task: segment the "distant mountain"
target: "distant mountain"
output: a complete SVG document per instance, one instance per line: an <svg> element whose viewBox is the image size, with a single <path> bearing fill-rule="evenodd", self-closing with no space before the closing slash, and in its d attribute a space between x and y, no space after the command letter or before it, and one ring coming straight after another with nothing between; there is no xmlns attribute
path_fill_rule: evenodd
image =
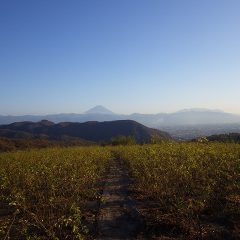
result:
<svg viewBox="0 0 240 240"><path fill-rule="evenodd" d="M183 127L187 126L191 127L199 125L217 125L236 124L240 123L240 115L233 114L224 112L218 110L200 109L185 109L174 113L142 114L136 113L128 115L115 114L111 111L102 106L97 106L81 114L57 114L41 116L34 116L30 115L20 116L0 116L0 124L9 124L15 122L30 121L37 122L43 119L56 123L63 122L81 122L81 123L89 121L106 121L127 120L131 120L135 121L152 128L156 128L160 129L165 128L175 129L177 127L183 128Z"/></svg>
<svg viewBox="0 0 240 240"><path fill-rule="evenodd" d="M200 110L198 111L194 110L190 110L192 111L179 112L168 114L164 119L164 125L170 125L168 126L175 125L189 125L210 124L219 124L236 123L240 123L240 116L228 113L216 111L212 111L206 110L207 111Z"/></svg>
<svg viewBox="0 0 240 240"><path fill-rule="evenodd" d="M99 122L95 121L82 123L62 122L57 124L49 121L44 120L39 122L18 122L7 125L0 125L0 137L17 138L49 139L60 140L70 138L82 139L94 142L110 141L112 138L120 135L125 136L132 136L139 143L147 143L151 141L151 139L167 140L172 139L168 133L146 127L145 126L134 121L129 120L125 120L104 122Z"/></svg>
<svg viewBox="0 0 240 240"><path fill-rule="evenodd" d="M100 105L99 105L97 106L96 106L92 108L85 112L85 114L100 114L109 115L113 115L114 113L108 109Z"/></svg>
<svg viewBox="0 0 240 240"><path fill-rule="evenodd" d="M224 112L221 110L217 109L213 109L199 108L192 108L188 109L183 109L177 112Z"/></svg>

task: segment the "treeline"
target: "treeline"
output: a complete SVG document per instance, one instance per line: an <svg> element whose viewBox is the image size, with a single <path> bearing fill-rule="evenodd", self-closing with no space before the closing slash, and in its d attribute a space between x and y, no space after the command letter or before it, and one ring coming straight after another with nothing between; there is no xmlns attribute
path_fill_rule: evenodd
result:
<svg viewBox="0 0 240 240"><path fill-rule="evenodd" d="M5 152L10 151L21 150L37 148L38 149L42 148L55 147L59 147L78 146L87 146L98 145L97 143L84 140L66 138L65 140L60 140L38 139L22 139L0 138L0 152ZM110 140L112 141L100 142L99 146L100 145L104 146L109 145L114 145L112 146L121 145L132 145L136 144L134 137L128 136L124 136L120 135L115 137L114 137Z"/></svg>
<svg viewBox="0 0 240 240"><path fill-rule="evenodd" d="M61 140L57 141L57 140L37 139L14 139L4 138L0 138L0 152L29 149L36 148L58 147L78 146L86 146L95 145L95 143L86 141L84 140L65 140L67 141Z"/></svg>
<svg viewBox="0 0 240 240"><path fill-rule="evenodd" d="M231 133L227 134L214 135L207 137L208 141L220 142L231 143L240 143L240 134L238 133Z"/></svg>
<svg viewBox="0 0 240 240"><path fill-rule="evenodd" d="M0 152L5 152L10 151L21 150L37 148L38 149L42 148L55 147L59 147L80 146L91 146L96 145L107 146L114 145L112 146L123 145L132 145L137 144L135 138L131 136L125 136L119 135L115 137L114 137L109 141L103 141L98 144L97 143L84 140L75 139L67 138L63 140L59 140L39 139L22 139L0 138Z"/></svg>

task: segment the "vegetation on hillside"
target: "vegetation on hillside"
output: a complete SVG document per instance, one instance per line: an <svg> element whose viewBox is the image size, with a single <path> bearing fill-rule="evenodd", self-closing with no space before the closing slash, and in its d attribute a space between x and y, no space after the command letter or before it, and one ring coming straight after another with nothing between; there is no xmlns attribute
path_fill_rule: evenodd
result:
<svg viewBox="0 0 240 240"><path fill-rule="evenodd" d="M136 144L136 142L134 138L130 136L125 136L119 135L115 137L114 136L111 140L111 144L114 146L121 145L132 145Z"/></svg>
<svg viewBox="0 0 240 240"><path fill-rule="evenodd" d="M145 204L143 213L149 225L154 224L150 227L160 232L163 227L172 236L182 234L186 240L187 236L191 239L237 239L240 235L239 229L240 215L240 146L236 144L224 144L218 143L214 144L184 143L164 143L159 145L152 145L124 147L118 148L115 153L118 157L123 159L129 168L134 180L133 188L138 199Z"/></svg>
<svg viewBox="0 0 240 240"><path fill-rule="evenodd" d="M228 134L213 135L208 137L207 136L208 141L216 142L233 143L240 143L240 133L230 133Z"/></svg>
<svg viewBox="0 0 240 240"><path fill-rule="evenodd" d="M132 136L137 143L150 143L153 137L157 139L166 140L172 139L168 133L158 130L149 128L141 124L134 121L128 120L124 120L104 122L98 122L94 121L81 123L75 122L62 122L57 124L44 120L38 122L18 122L7 125L0 125L0 137L8 138L13 139L27 139L56 140L60 141L64 140L84 140L98 143L105 142L110 143L112 138L120 135L125 137Z"/></svg>
<svg viewBox="0 0 240 240"><path fill-rule="evenodd" d="M176 143L170 142L148 145L135 145L123 146L122 140L129 139L114 139L122 146L102 147L78 147L20 151L0 154L0 238L21 239L80 239L89 238L93 232L88 220L89 214L95 219L97 214L97 208L92 212L87 207L88 203L99 200L99 182L106 172L112 158L122 159L128 168L133 179L132 190L139 204L141 213L144 217L149 238L153 238L165 231L168 236L177 239L237 239L240 235L240 145L236 144L212 143Z"/></svg>
<svg viewBox="0 0 240 240"><path fill-rule="evenodd" d="M86 207L88 202L95 201L99 198L98 184L106 169L111 158L111 154L106 148L92 147L78 148L56 148L40 150L22 151L0 154L0 239L83 239L88 232L86 216L87 212ZM94 217L94 213L91 213Z"/></svg>
<svg viewBox="0 0 240 240"><path fill-rule="evenodd" d="M89 146L96 145L94 142L86 141L87 140L73 139L58 140L38 139L16 139L4 138L0 138L0 152L5 152L19 150L32 149L36 149L54 147L60 147L79 146Z"/></svg>

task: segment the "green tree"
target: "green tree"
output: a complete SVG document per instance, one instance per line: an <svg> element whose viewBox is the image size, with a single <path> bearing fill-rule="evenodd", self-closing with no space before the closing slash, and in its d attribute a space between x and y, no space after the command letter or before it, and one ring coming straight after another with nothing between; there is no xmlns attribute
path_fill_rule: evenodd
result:
<svg viewBox="0 0 240 240"><path fill-rule="evenodd" d="M127 136L119 135L117 136L112 138L111 140L111 144L115 146L118 145L132 145L136 144L136 141L134 137L130 136Z"/></svg>

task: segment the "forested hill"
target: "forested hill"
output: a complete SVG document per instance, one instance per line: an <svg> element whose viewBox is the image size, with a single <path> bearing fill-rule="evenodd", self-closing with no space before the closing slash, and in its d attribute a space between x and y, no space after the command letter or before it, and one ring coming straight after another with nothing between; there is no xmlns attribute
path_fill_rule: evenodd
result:
<svg viewBox="0 0 240 240"><path fill-rule="evenodd" d="M130 136L134 138L137 143L148 143L153 139L164 140L168 140L172 138L168 133L154 129L150 128L131 120L121 120L117 121L101 122L93 121L82 123L63 122L56 124L47 120L43 120L39 122L18 122L7 125L0 125L0 137L5 137L14 139L18 138L33 139L53 139L55 140L71 138L82 139L89 141L97 142L110 141L114 137L121 135L122 136Z"/></svg>
<svg viewBox="0 0 240 240"><path fill-rule="evenodd" d="M240 143L240 133L230 133L228 134L224 134L214 135L207 137L208 141L220 142L231 143Z"/></svg>

